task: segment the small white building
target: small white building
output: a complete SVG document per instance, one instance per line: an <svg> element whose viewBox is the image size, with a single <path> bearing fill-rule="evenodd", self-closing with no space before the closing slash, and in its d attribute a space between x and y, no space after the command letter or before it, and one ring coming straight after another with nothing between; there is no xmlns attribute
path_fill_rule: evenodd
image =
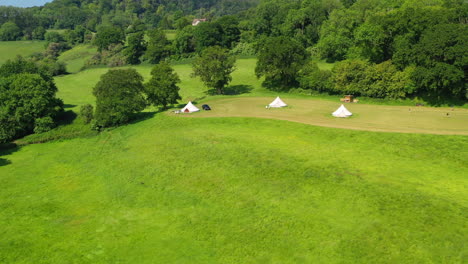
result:
<svg viewBox="0 0 468 264"><path fill-rule="evenodd" d="M207 19L203 18L204 19L194 19L192 22L192 26L196 26L200 23L202 22L206 22Z"/></svg>

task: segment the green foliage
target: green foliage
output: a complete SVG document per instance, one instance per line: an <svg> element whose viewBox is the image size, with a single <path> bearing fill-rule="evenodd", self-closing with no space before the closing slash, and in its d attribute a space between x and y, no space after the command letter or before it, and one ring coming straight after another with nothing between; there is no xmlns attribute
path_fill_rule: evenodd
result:
<svg viewBox="0 0 468 264"><path fill-rule="evenodd" d="M183 56L187 54L193 53L195 50L195 42L193 28L190 24L189 26L187 26L181 30L177 31L176 37L173 43L175 53L180 56Z"/></svg>
<svg viewBox="0 0 468 264"><path fill-rule="evenodd" d="M171 50L170 43L167 38L165 32L159 29L156 29L149 31L148 35L149 39L146 52L142 58L152 64L158 63L169 55Z"/></svg>
<svg viewBox="0 0 468 264"><path fill-rule="evenodd" d="M70 46L67 44L63 42L59 43L55 42L50 42L52 43L49 43L44 53L44 56L47 57L54 59L57 59L61 52L66 51L66 50L70 49Z"/></svg>
<svg viewBox="0 0 468 264"><path fill-rule="evenodd" d="M35 119L34 132L34 133L38 134L47 132L54 128L55 127L55 123L53 119L49 116L44 117Z"/></svg>
<svg viewBox="0 0 468 264"><path fill-rule="evenodd" d="M255 69L255 73L258 78L265 76L264 86L274 90L284 90L289 88L292 86L297 85L297 77L299 70L303 67L306 62L308 55L306 51L301 44L294 40L291 40L285 37L273 37L267 39L260 48L257 65Z"/></svg>
<svg viewBox="0 0 468 264"><path fill-rule="evenodd" d="M336 92L342 94L349 94L360 95L364 87L364 81L366 77L366 71L370 65L367 62L359 60L346 60L338 63L335 66L332 70L333 76L333 80Z"/></svg>
<svg viewBox="0 0 468 264"><path fill-rule="evenodd" d="M190 26L192 23L193 17L191 16L185 16L178 19L174 22L174 26L177 30L181 30L187 26Z"/></svg>
<svg viewBox="0 0 468 264"><path fill-rule="evenodd" d="M122 44L111 44L108 48L107 50L104 50L95 54L89 59L85 62L85 68L90 66L99 65L106 65L109 67L117 67L126 65L127 61L127 57L123 55L123 51L124 47Z"/></svg>
<svg viewBox="0 0 468 264"><path fill-rule="evenodd" d="M22 33L20 28L13 22L7 22L3 24L2 24L0 28L0 40L3 41L11 41L18 40L21 36Z"/></svg>
<svg viewBox="0 0 468 264"><path fill-rule="evenodd" d="M66 65L67 64L61 61L57 61L56 59L48 58L44 58L44 59L37 61L36 64L45 71L52 76L56 76L60 75L67 74Z"/></svg>
<svg viewBox="0 0 468 264"><path fill-rule="evenodd" d="M94 107L90 104L85 104L80 107L80 116L83 120L85 124L88 124L93 120L94 116Z"/></svg>
<svg viewBox="0 0 468 264"><path fill-rule="evenodd" d="M104 50L108 50L111 45L122 44L123 44L125 40L125 36L123 31L120 27L110 26L101 26L98 30L95 38L94 43L98 48L99 53L100 52Z"/></svg>
<svg viewBox="0 0 468 264"><path fill-rule="evenodd" d="M353 33L356 27L361 21L358 11L347 9L344 10L338 9L332 12L328 20L323 25L320 31L320 35L321 37L317 44L318 51L321 58L326 58L331 61L343 60L348 52L348 49L353 45Z"/></svg>
<svg viewBox="0 0 468 264"><path fill-rule="evenodd" d="M96 105L95 118L97 126L103 127L118 126L129 122L134 114L141 111L145 108L145 100L142 94L144 90L143 83L142 85L143 78L135 69L119 69L117 70L110 70L101 76L100 80L93 89L93 93L96 98Z"/></svg>
<svg viewBox="0 0 468 264"><path fill-rule="evenodd" d="M323 23L327 18L327 13L326 2L322 1L312 0L302 1L300 8L296 9L291 9L288 14L284 23L280 28L281 28L283 34L289 36L298 40L305 45L310 45L314 44L318 41L319 37L319 32L320 28Z"/></svg>
<svg viewBox="0 0 468 264"><path fill-rule="evenodd" d="M216 23L218 23L221 27L222 33L221 42L221 46L222 46L229 49L233 48L239 41L240 40L240 36L239 21L237 17L233 16L224 16L217 20L216 19Z"/></svg>
<svg viewBox="0 0 468 264"><path fill-rule="evenodd" d="M124 54L127 58L127 62L130 64L139 64L141 63L140 58L142 56L146 49L146 42L144 39L144 32L137 32L137 33L130 34L128 38L127 45L124 49L123 52Z"/></svg>
<svg viewBox="0 0 468 264"><path fill-rule="evenodd" d="M40 26L36 28L35 28L32 33L32 39L35 40L44 40L46 31L44 27Z"/></svg>
<svg viewBox="0 0 468 264"><path fill-rule="evenodd" d="M85 36L87 32L87 31L84 27L80 26L78 26L73 30L69 30L71 29L66 30L64 34L64 38L68 44L69 43L71 45L75 45L81 43L83 43L85 40Z"/></svg>
<svg viewBox="0 0 468 264"><path fill-rule="evenodd" d="M386 36L383 28L379 25L374 24L370 23L365 23L356 28L354 35L354 40L355 44L354 49L355 54L350 56L349 51L347 57L350 58L360 58L369 59L369 61L376 63L382 62L384 58L384 47Z"/></svg>
<svg viewBox="0 0 468 264"><path fill-rule="evenodd" d="M320 70L315 62L310 61L310 62L306 64L302 70L300 71L298 79L299 79L299 83L301 88L309 90L313 90L319 92L329 92L333 91L333 84L331 80L331 71L325 70Z"/></svg>
<svg viewBox="0 0 468 264"><path fill-rule="evenodd" d="M408 95L414 93L415 89L415 84L411 78L415 67L408 67L405 71L401 72L393 65L391 61L387 61L380 64L370 65L365 72L365 79L362 85L361 94L369 97L380 98L388 98L395 99L404 98Z"/></svg>
<svg viewBox="0 0 468 264"><path fill-rule="evenodd" d="M403 98L415 92L415 84L412 78L415 71L415 67L408 67L403 71L399 71L395 65L393 65L391 61L387 61L380 64L373 64L358 60L346 60L336 64L332 71L332 76L335 88L334 91L340 94L347 94L360 95L377 98L390 98L394 99Z"/></svg>
<svg viewBox="0 0 468 264"><path fill-rule="evenodd" d="M32 62L26 62L19 58L17 61L9 61L0 67L0 76L4 77L0 79L0 114L2 121L0 130L1 137L0 142L5 142L17 137L38 131L43 131L49 127L53 127L53 123L49 122L61 112L63 103L54 96L57 90L55 85L48 75L45 79L46 74L40 71ZM40 119L47 117L51 119ZM35 129L36 125L39 128Z"/></svg>
<svg viewBox="0 0 468 264"><path fill-rule="evenodd" d="M59 33L55 31L47 31L44 36L45 40L49 43L57 43L64 42L65 40L63 36Z"/></svg>
<svg viewBox="0 0 468 264"><path fill-rule="evenodd" d="M196 58L193 63L193 76L199 76L204 84L208 87L216 90L217 94L223 94L223 89L232 79L231 74L235 68L235 57L229 55L229 50L217 46L207 48L201 52L201 55Z"/></svg>
<svg viewBox="0 0 468 264"><path fill-rule="evenodd" d="M450 95L460 97L465 97L467 90L466 81L468 77L467 67L468 63L468 28L466 25L446 24L440 24L431 29L425 30L419 43L415 45L414 58L418 66L415 75L419 89L435 95Z"/></svg>
<svg viewBox="0 0 468 264"><path fill-rule="evenodd" d="M215 22L204 22L197 25L193 31L195 41L195 45L196 51L200 52L204 49L208 47L215 46L222 46L223 42L223 30L220 24Z"/></svg>
<svg viewBox="0 0 468 264"><path fill-rule="evenodd" d="M177 100L181 99L179 92L180 88L176 84L181 82L176 72L171 68L169 64L165 62L161 62L153 67L151 71L151 78L145 85L145 93L147 97L147 101L152 105L157 106L161 105L163 109L166 109L168 105L177 103Z"/></svg>

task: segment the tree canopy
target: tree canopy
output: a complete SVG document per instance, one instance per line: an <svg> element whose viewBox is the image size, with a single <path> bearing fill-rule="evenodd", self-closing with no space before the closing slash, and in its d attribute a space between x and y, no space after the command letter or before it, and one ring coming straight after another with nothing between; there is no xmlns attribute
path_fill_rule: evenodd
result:
<svg viewBox="0 0 468 264"><path fill-rule="evenodd" d="M165 62L161 62L153 67L151 71L151 78L145 85L145 92L147 97L147 101L151 104L156 106L160 106L164 109L171 104L177 103L177 100L181 99L179 92L180 88L176 84L181 82L176 72L171 68L169 64Z"/></svg>
<svg viewBox="0 0 468 264"><path fill-rule="evenodd" d="M36 66L33 62L19 58L13 61L8 61L0 67L0 121L0 142L6 142L15 138L29 134L34 132L39 133L47 131L55 126L55 120L63 109L63 102L55 97L57 89L50 75Z"/></svg>
<svg viewBox="0 0 468 264"><path fill-rule="evenodd" d="M102 127L118 126L129 122L134 114L141 111L145 108L146 104L143 94L144 90L143 83L143 77L134 69L119 69L115 70L110 70L101 76L100 80L93 89L93 93L96 98L96 103L95 118L97 126Z"/></svg>
<svg viewBox="0 0 468 264"><path fill-rule="evenodd" d="M235 58L229 54L227 49L222 48L218 46L213 47L209 47L202 51L201 55L196 58L193 63L193 76L198 76L206 86L210 88L215 89L218 94L223 94L223 89L232 79L231 73L235 70Z"/></svg>
<svg viewBox="0 0 468 264"><path fill-rule="evenodd" d="M265 75L264 85L269 88L282 90L292 86L297 85L297 77L299 70L305 65L308 56L302 45L296 41L283 36L281 37L272 37L267 39L261 46L259 51L257 64L255 69L255 73L258 78Z"/></svg>

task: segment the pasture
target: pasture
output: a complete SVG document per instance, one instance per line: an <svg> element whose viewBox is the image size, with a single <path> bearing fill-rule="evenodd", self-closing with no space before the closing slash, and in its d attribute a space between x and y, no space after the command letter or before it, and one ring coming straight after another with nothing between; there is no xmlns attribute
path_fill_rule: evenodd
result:
<svg viewBox="0 0 468 264"><path fill-rule="evenodd" d="M111 262L132 263L338 263L463 262L466 245L468 199L466 194L468 145L467 137L367 132L318 127L285 121L244 118L184 118L157 114L152 118L90 137L27 146L1 158L8 159L8 164L0 167L2 190L0 194L0 223L2 234L0 261L7 263L107 263Z"/></svg>
<svg viewBox="0 0 468 264"><path fill-rule="evenodd" d="M0 64L2 64L8 60L16 58L16 56L20 55L25 57L37 52L43 52L45 49L45 41L0 41Z"/></svg>
<svg viewBox="0 0 468 264"><path fill-rule="evenodd" d="M64 52L59 56L58 60L67 63L66 68L69 73L74 73L79 72L84 65L86 61L92 57L98 50L94 47L86 44L76 45L73 49L68 50Z"/></svg>
<svg viewBox="0 0 468 264"><path fill-rule="evenodd" d="M182 81L180 85L184 104L188 100L211 104L213 111L183 115L156 112L151 108L140 114L139 119L128 125L75 138L0 150L0 235L0 263L462 263L466 260L468 225L468 163L467 109L456 108L448 118L444 115L449 108L420 108L363 104L345 105L356 115L347 119L336 119L329 116L340 104L338 98L287 94L278 94L291 106L284 109L264 109L278 93L265 90L253 74L255 59L239 59L232 83L227 89L232 96L210 96L199 80L190 77L191 66L184 64L174 66ZM56 78L59 94L69 110L77 111L82 104L95 102L91 90L108 68L95 68ZM81 129L90 130L77 119L71 124L60 127L54 131ZM135 67L148 81L151 65Z"/></svg>

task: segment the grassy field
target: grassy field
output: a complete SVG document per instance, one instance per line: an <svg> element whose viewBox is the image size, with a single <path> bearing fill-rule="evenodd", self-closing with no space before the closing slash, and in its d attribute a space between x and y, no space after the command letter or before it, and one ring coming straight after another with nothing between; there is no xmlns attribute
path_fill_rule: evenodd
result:
<svg viewBox="0 0 468 264"><path fill-rule="evenodd" d="M0 64L2 64L8 60L13 59L17 56L20 55L24 57L28 56L36 52L41 52L45 50L45 41L0 41Z"/></svg>
<svg viewBox="0 0 468 264"><path fill-rule="evenodd" d="M462 263L467 249L467 173L468 143L466 137L366 132L318 127L283 121L242 118L217 118L199 119L157 114L153 118L103 133L95 137L27 146L3 157L9 164L0 167L2 191L0 195L0 230L2 234L0 261L5 263L316 263Z"/></svg>
<svg viewBox="0 0 468 264"><path fill-rule="evenodd" d="M80 71L83 66L84 66L86 61L92 57L98 50L94 47L89 45L83 44L74 47L71 49L62 53L57 60L67 63L67 71L71 73L75 73Z"/></svg>
<svg viewBox="0 0 468 264"><path fill-rule="evenodd" d="M149 108L134 123L97 134L90 132L78 119L47 134L27 137L23 142L42 142L41 138L77 134L81 137L13 148L0 148L0 263L465 263L468 252L468 136L431 134L466 134L468 111L457 107L447 118L447 108L422 108L361 104L346 105L356 115L347 119L332 119L329 114L340 105L338 98L280 94L290 107L283 109L264 109L277 94L263 89L253 73L254 59L238 60L232 83L226 90L234 96L210 96L198 79L190 78L191 67L183 64L174 66L181 79L183 101L191 100L212 105L213 111L182 115L152 112ZM56 78L60 98L66 103L67 110L77 111L80 105L94 102L91 90L107 68L95 68ZM135 68L148 80L151 66L142 65ZM375 130L433 133L428 134L358 131ZM354 130L319 126L347 127Z"/></svg>

